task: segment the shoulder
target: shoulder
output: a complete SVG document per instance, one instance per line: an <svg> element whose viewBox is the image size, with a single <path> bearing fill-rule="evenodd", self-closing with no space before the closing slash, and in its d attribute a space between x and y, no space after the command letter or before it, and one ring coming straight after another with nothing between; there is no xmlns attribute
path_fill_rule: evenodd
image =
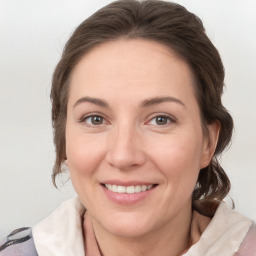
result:
<svg viewBox="0 0 256 256"><path fill-rule="evenodd" d="M245 256L256 256L256 253L252 254L247 254L245 253L241 254L240 251L246 244L250 243L251 248L253 248L251 243L254 243L256 246L255 239L255 229L253 225L253 221L231 208L225 203L221 201L217 206L216 210L211 208L205 213L205 207L207 211L207 206L203 207L204 212L202 212L202 208L200 209L203 215L210 216L213 214L211 220L202 234L198 242L193 245L190 249L185 255L189 256L212 255L224 256L228 255ZM246 242L247 240L253 241L255 242ZM240 254L235 254L239 252Z"/></svg>
<svg viewBox="0 0 256 256"><path fill-rule="evenodd" d="M40 255L48 256L49 255L59 255L64 256L75 255L77 256L84 255L84 245L83 226L82 228L83 221L83 217L85 212L85 208L80 201L78 197L76 197L69 200L65 201L48 216L34 226L33 225L32 232L34 241L37 252Z"/></svg>
<svg viewBox="0 0 256 256"><path fill-rule="evenodd" d="M20 228L13 231L4 239L0 243L0 256L17 256L15 255L24 256L38 256L38 255L36 251L33 239L32 232L31 228L25 227L24 228Z"/></svg>
<svg viewBox="0 0 256 256"><path fill-rule="evenodd" d="M253 223L250 228L243 241L237 254L237 256L255 256L256 254L256 224L254 223Z"/></svg>

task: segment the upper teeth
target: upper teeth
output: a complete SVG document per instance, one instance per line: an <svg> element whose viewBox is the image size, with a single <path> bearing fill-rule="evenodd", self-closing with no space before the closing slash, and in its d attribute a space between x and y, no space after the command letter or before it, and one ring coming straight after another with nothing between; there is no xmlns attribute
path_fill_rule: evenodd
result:
<svg viewBox="0 0 256 256"><path fill-rule="evenodd" d="M152 185L143 185L127 186L121 186L117 185L105 184L105 187L109 190L113 192L120 193L128 193L130 194L135 193L139 193L150 189L154 186Z"/></svg>

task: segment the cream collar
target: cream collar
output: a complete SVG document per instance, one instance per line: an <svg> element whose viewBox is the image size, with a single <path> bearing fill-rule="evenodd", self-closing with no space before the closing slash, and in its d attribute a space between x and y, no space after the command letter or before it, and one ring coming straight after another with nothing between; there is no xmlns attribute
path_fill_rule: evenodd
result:
<svg viewBox="0 0 256 256"><path fill-rule="evenodd" d="M63 203L48 217L33 227L32 231L37 251L39 256L84 256L85 254L84 241L82 231L82 216L84 215L85 209L77 197ZM207 223L207 217L203 216L198 213L193 214L192 236L195 241L197 241L198 232L203 229L204 231L200 238L183 256L233 256L238 250L240 245L253 222L253 221L230 209L225 203L221 203L212 219L206 229L204 227ZM86 256L98 256L99 254L98 250L92 229L90 225L90 221L87 221L86 239L89 241L89 245L86 249Z"/></svg>

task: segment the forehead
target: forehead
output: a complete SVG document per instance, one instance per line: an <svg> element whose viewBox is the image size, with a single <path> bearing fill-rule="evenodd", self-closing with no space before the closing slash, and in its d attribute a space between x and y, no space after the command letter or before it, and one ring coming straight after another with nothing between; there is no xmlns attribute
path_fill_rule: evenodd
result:
<svg viewBox="0 0 256 256"><path fill-rule="evenodd" d="M172 89L174 94L177 93L189 94L193 93L193 75L187 63L177 56L177 54L168 47L164 45L154 41L139 39L122 39L105 43L94 48L84 55L75 67L71 76L70 91L70 95L78 97L79 94L101 93L102 94L108 90L112 90L112 94L116 94L120 90L126 91L128 89L135 94L139 91L147 91L147 94L162 93L165 97Z"/></svg>
<svg viewBox="0 0 256 256"><path fill-rule="evenodd" d="M108 64L107 68L108 68L107 72L109 72L111 68L115 68L115 72L120 71L124 67L134 67L126 72L133 72L137 70L135 64L139 64L142 62L143 64L140 68L140 74L142 66L146 72L148 67L150 69L150 65L153 61L155 66L155 72L162 65L166 65L170 64L170 61L176 61L183 65L188 67L188 65L175 52L175 51L165 45L158 42L152 40L138 39L119 39L117 40L111 41L103 43L94 47L85 54L78 63L73 70L72 75L76 74L80 67L84 65L84 69L88 69L88 70L92 67L98 71L102 71L106 70L103 64Z"/></svg>

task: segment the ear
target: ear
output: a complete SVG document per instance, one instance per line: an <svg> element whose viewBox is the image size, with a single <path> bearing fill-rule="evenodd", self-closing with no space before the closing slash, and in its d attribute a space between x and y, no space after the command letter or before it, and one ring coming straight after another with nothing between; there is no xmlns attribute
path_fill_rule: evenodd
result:
<svg viewBox="0 0 256 256"><path fill-rule="evenodd" d="M219 136L220 129L220 125L219 121L216 121L209 125L207 125L207 132L204 137L203 149L200 166L200 169L204 168L208 166L214 154L217 144Z"/></svg>
<svg viewBox="0 0 256 256"><path fill-rule="evenodd" d="M64 161L64 164L67 168L68 166L68 160L66 158Z"/></svg>

